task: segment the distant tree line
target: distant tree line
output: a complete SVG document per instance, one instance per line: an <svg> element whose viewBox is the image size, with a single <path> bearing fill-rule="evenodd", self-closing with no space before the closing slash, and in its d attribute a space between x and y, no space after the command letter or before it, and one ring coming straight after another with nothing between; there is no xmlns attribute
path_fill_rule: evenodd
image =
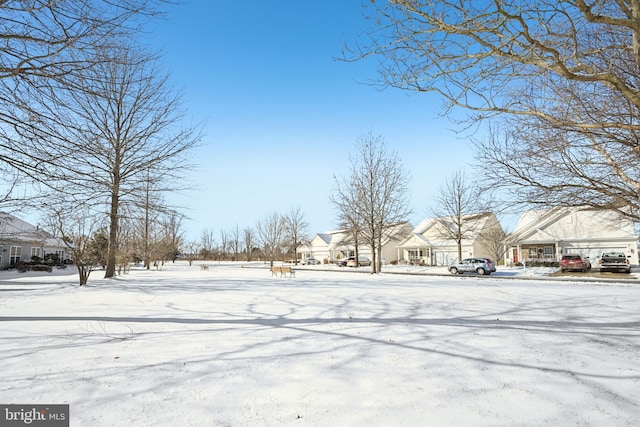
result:
<svg viewBox="0 0 640 427"><path fill-rule="evenodd" d="M269 262L272 267L276 260L282 261L286 260L298 263L298 247L302 244L307 243L309 236L308 224L300 207L296 207L283 214L274 212L256 221L255 227L246 227L241 231L238 225L228 231L220 230L218 240L213 230L209 229L203 230L199 241L193 240L184 243L182 256L191 263L195 260L242 261L248 261L259 260Z"/></svg>

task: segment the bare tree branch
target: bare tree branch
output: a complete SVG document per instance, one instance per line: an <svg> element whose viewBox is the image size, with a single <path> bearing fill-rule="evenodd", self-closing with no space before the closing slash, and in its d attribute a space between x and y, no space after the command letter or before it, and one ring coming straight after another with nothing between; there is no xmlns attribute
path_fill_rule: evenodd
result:
<svg viewBox="0 0 640 427"><path fill-rule="evenodd" d="M410 212L408 190L409 173L403 168L402 163L395 152L388 152L384 139L380 136L375 136L370 132L359 139L356 143L357 157L350 157L350 174L344 181L336 179L336 192L331 199L341 216L348 221L355 231L361 224L362 236L372 250L372 273L380 273L382 242L390 229L405 221Z"/></svg>
<svg viewBox="0 0 640 427"><path fill-rule="evenodd" d="M583 204L598 209L615 209L633 219L640 219L640 8L638 1L522 0L472 2L461 0L398 0L391 2L372 1L368 8L373 25L366 35L367 43L345 51L346 60L358 60L373 57L379 60L380 84L420 92L434 91L445 99L445 115L458 106L469 112L468 125L491 117L492 133L488 139L476 141L481 150L479 162L493 185L511 187L509 203L550 206Z"/></svg>

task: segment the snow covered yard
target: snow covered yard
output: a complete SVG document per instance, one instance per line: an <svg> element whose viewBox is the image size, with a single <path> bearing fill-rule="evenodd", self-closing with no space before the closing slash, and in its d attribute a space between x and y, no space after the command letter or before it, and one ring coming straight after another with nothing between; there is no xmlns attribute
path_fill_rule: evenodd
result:
<svg viewBox="0 0 640 427"><path fill-rule="evenodd" d="M513 426L640 426L640 284L520 279L516 278L354 274L350 271L300 269L294 278L273 277L265 266L209 263L209 270L176 262L159 271L135 270L114 280L102 280L100 272L94 273L87 287L79 288L73 270L22 274L0 271L1 403L69 403L72 426Z"/></svg>

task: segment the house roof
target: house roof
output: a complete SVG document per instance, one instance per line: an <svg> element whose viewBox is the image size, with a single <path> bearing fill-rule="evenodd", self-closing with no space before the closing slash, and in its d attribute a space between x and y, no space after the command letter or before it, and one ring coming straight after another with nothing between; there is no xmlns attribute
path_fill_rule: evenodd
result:
<svg viewBox="0 0 640 427"><path fill-rule="evenodd" d="M328 245L331 243L332 238L332 234L324 233L319 233L315 235L321 239Z"/></svg>
<svg viewBox="0 0 640 427"><path fill-rule="evenodd" d="M343 229L341 230L328 231L324 233L316 233L309 243L300 247L305 247L309 249L318 248L320 245L325 246L329 250L336 250L351 249L353 246L350 230ZM399 235L404 237L413 226L408 222L402 222L388 227L384 234L382 242L383 246L387 244Z"/></svg>
<svg viewBox="0 0 640 427"><path fill-rule="evenodd" d="M39 228L8 213L0 212L0 241L22 242L39 241L43 241L50 237L50 234Z"/></svg>
<svg viewBox="0 0 640 427"><path fill-rule="evenodd" d="M443 233L437 229L440 227L446 227L453 230L455 226L455 221L453 217L440 217L438 218L427 218L421 221L414 229L412 234L399 243L398 247L414 246L410 242L417 240L417 243L432 247L449 245L451 241L443 237ZM491 218L495 218L495 214L488 212L462 216L463 221L469 222L474 221L472 226L466 234L465 242L471 242L475 241L480 233Z"/></svg>
<svg viewBox="0 0 640 427"><path fill-rule="evenodd" d="M571 207L555 207L557 208L529 210L523 213L517 223L515 230L510 236L510 241L549 242L564 240L604 239L609 238L632 240L636 238L631 220L624 218L618 213L614 211L593 210L589 208Z"/></svg>

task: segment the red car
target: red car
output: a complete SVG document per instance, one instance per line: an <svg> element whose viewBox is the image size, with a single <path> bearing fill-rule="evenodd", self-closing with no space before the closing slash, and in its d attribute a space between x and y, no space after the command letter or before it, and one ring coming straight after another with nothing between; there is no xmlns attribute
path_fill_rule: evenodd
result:
<svg viewBox="0 0 640 427"><path fill-rule="evenodd" d="M591 270L591 264L588 258L581 255L575 254L569 254L563 256L560 262L560 272L569 271L578 271L587 272Z"/></svg>

